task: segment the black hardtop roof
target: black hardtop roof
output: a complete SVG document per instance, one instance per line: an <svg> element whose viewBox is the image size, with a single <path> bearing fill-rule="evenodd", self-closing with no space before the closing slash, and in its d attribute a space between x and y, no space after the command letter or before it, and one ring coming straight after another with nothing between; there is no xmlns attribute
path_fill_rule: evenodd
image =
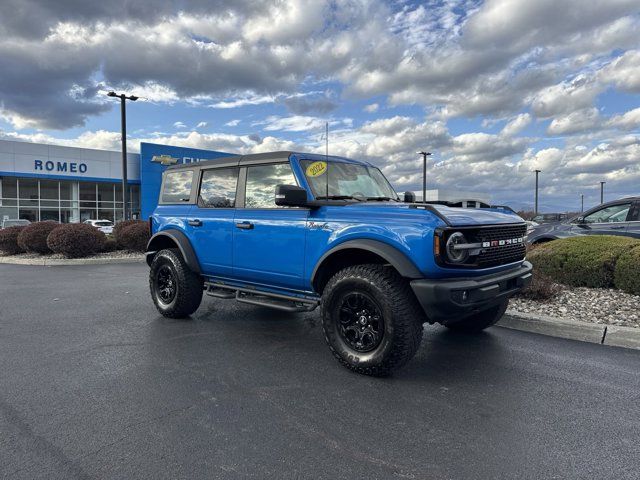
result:
<svg viewBox="0 0 640 480"><path fill-rule="evenodd" d="M210 160L206 160L197 162L170 166L166 170L172 170L197 167L202 168L213 166L231 166L268 163L276 161L288 161L292 155L311 160L326 160L352 163L363 165L371 165L368 163L349 159L344 157L292 151L276 151L256 154L238 155L231 155Z"/></svg>

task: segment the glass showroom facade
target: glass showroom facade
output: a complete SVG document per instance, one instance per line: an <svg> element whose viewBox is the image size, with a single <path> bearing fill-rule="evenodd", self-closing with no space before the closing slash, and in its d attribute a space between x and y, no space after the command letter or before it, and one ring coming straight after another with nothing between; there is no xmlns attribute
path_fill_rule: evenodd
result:
<svg viewBox="0 0 640 480"><path fill-rule="evenodd" d="M2 176L0 180L0 218L17 219L26 219L32 222L50 220L66 223L71 222L82 222L88 219L105 219L113 221L122 221L123 200L121 183L109 182L96 182ZM140 185L129 184L129 208L133 219L140 217Z"/></svg>
<svg viewBox="0 0 640 480"><path fill-rule="evenodd" d="M117 222L122 220L123 201L122 188L122 152L33 143L0 139L0 226L4 220L25 219L32 222L50 220L65 223L72 223L103 219ZM157 204L163 171L170 165L195 162L229 156L227 153L141 142L140 153L127 154L128 210L132 218L148 219Z"/></svg>

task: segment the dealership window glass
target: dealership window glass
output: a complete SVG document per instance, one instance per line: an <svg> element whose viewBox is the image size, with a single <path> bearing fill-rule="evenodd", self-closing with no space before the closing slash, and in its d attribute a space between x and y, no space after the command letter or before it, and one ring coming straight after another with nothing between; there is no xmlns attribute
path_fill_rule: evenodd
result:
<svg viewBox="0 0 640 480"><path fill-rule="evenodd" d="M49 199L58 200L58 181L46 180L40 180L40 199Z"/></svg>
<svg viewBox="0 0 640 480"><path fill-rule="evenodd" d="M72 188L73 182L61 181L60 184L60 199L63 200L72 200Z"/></svg>
<svg viewBox="0 0 640 480"><path fill-rule="evenodd" d="M584 217L584 223L614 223L626 221L627 216L631 206L630 202L622 204L616 205L603 208Z"/></svg>
<svg viewBox="0 0 640 480"><path fill-rule="evenodd" d="M41 207L40 214L40 221L45 221L50 220L58 222L60 218L59 214L59 210L56 208L54 209L50 208L42 209Z"/></svg>
<svg viewBox="0 0 640 480"><path fill-rule="evenodd" d="M31 200L37 201L39 197L38 192L38 181L33 179L25 179L21 178L19 181L19 193L20 199Z"/></svg>
<svg viewBox="0 0 640 480"><path fill-rule="evenodd" d="M104 220L108 220L112 222L114 221L114 213L113 209L100 209L98 215L99 219Z"/></svg>
<svg viewBox="0 0 640 480"><path fill-rule="evenodd" d="M96 183L80 182L80 191L79 189L80 200L96 202Z"/></svg>
<svg viewBox="0 0 640 480"><path fill-rule="evenodd" d="M199 206L210 208L235 208L236 190L239 168L223 168L221 169L210 169L203 172L198 201Z"/></svg>
<svg viewBox="0 0 640 480"><path fill-rule="evenodd" d="M4 177L1 179L2 187L2 198L9 199L13 199L17 198L16 177Z"/></svg>
<svg viewBox="0 0 640 480"><path fill-rule="evenodd" d="M193 170L179 170L181 171L170 172L165 175L162 198L162 202L167 203L174 203L189 202L193 177Z"/></svg>
<svg viewBox="0 0 640 480"><path fill-rule="evenodd" d="M247 172L245 208L280 208L275 203L275 187L280 184L291 185L298 185L289 163L279 164L264 165L248 167Z"/></svg>
<svg viewBox="0 0 640 480"><path fill-rule="evenodd" d="M104 202L114 202L114 187L113 183L98 183L98 197L99 201Z"/></svg>

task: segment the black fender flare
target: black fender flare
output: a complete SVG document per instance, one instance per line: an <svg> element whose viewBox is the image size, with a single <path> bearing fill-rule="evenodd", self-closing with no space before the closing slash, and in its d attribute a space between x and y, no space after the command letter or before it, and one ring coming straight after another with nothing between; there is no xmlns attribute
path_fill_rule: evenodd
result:
<svg viewBox="0 0 640 480"><path fill-rule="evenodd" d="M413 279L423 278L424 276L410 259L403 253L393 246L383 242L369 239L357 239L344 242L332 248L323 254L316 264L310 279L312 285L314 284L318 271L325 261L333 254L339 251L349 249L357 249L369 251L379 256L394 267L402 277Z"/></svg>
<svg viewBox="0 0 640 480"><path fill-rule="evenodd" d="M160 243L159 240L169 239L176 244L188 267L195 273L202 273L198 259L188 238L184 233L176 229L167 229L154 234L150 239L147 246L147 263L150 265L154 254L159 250L156 246Z"/></svg>

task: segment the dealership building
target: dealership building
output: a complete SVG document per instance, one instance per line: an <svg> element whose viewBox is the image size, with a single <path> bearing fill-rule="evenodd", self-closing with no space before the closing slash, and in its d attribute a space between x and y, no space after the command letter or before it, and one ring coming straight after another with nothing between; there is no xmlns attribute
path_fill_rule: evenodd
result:
<svg viewBox="0 0 640 480"><path fill-rule="evenodd" d="M33 221L53 220L61 222L81 222L88 219L106 219L117 221L122 219L123 198L122 191L122 152L69 147L14 141L0 140L0 220L21 218ZM162 172L168 165L214 159L232 154L227 153L147 143L141 143L140 154L128 154L127 165L129 208L134 218L147 219L155 208L159 194Z"/></svg>

